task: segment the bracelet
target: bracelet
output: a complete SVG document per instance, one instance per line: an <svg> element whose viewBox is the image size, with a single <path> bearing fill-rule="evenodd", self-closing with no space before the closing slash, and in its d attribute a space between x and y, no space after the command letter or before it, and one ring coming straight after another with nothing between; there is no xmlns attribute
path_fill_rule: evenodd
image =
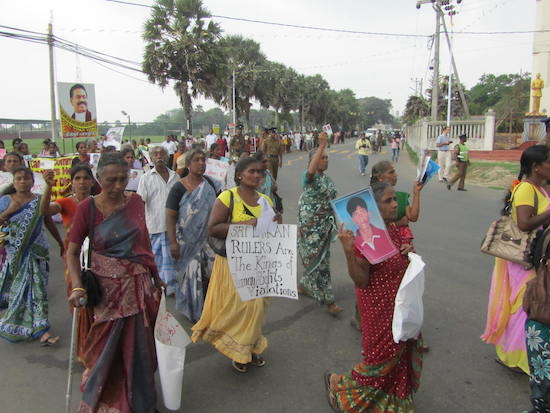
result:
<svg viewBox="0 0 550 413"><path fill-rule="evenodd" d="M84 292L85 293L86 293L86 289L78 287L74 288L73 288L71 292L80 291Z"/></svg>

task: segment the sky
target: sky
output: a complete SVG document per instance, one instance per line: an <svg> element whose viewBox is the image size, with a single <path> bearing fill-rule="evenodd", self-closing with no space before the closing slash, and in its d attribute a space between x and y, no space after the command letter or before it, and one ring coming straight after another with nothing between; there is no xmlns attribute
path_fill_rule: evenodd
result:
<svg viewBox="0 0 550 413"><path fill-rule="evenodd" d="M428 67L433 55L429 49L429 39L425 37L380 36L309 30L214 18L220 25L224 34L239 34L257 41L268 59L285 64L306 75L321 74L335 90L350 88L358 98L369 96L392 100L393 110L402 113L408 96L418 90L421 78L425 89L432 75ZM52 15L54 35L104 53L140 63L145 49L142 34L143 25L150 13L150 8L126 5L105 0L0 0L0 25L45 33ZM298 25L371 32L430 36L435 30L435 13L429 4L416 8L416 0L381 1L377 0L277 0L202 0L205 7L214 15ZM485 72L497 74L531 72L533 34L459 34L463 31L476 32L529 31L535 29L535 0L463 0L453 21L453 48L461 82L471 88ZM58 82L95 83L98 122L128 121L121 111L125 111L133 122L148 122L165 112L179 107L179 100L171 87L161 88L148 82L146 75L97 62L64 50L55 49L55 77ZM0 69L0 118L33 119L50 119L49 63L47 46L0 36L0 51L2 58ZM449 56L446 43L442 36L441 49L441 74L449 73ZM215 106L213 102L199 98L194 102L208 109ZM151 6L155 0L127 0ZM0 31L14 32L1 26Z"/></svg>

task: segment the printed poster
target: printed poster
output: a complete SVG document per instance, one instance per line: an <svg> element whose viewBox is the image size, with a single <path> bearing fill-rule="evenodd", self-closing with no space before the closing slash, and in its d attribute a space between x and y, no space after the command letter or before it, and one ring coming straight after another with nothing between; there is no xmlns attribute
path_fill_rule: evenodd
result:
<svg viewBox="0 0 550 413"><path fill-rule="evenodd" d="M355 235L355 246L371 264L377 264L391 257L399 252L391 240L379 211L371 189L370 187L331 201L339 223L344 223L344 228L353 231Z"/></svg>
<svg viewBox="0 0 550 413"><path fill-rule="evenodd" d="M432 160L430 155L426 155L425 157L420 159L417 168L417 176L416 178L419 183L425 184L437 173L440 167L437 163Z"/></svg>
<svg viewBox="0 0 550 413"><path fill-rule="evenodd" d="M32 188L31 187L31 192L37 194L43 194L45 190L46 184L41 173L33 172L34 178L34 184ZM4 191L7 187L13 183L13 177L12 173L8 172L0 171L0 193Z"/></svg>
<svg viewBox="0 0 550 413"><path fill-rule="evenodd" d="M330 124L328 124L323 126L322 125L322 130L327 133L328 137L331 138L333 134L333 132Z"/></svg>
<svg viewBox="0 0 550 413"><path fill-rule="evenodd" d="M141 178L144 174L144 171L140 169L131 169L129 173L129 180L127 185L126 190L129 191L137 192L138 186Z"/></svg>
<svg viewBox="0 0 550 413"><path fill-rule="evenodd" d="M101 144L105 149L109 146L114 146L115 150L119 151L121 147L122 139L125 127L113 127L108 129L105 135L105 140Z"/></svg>
<svg viewBox="0 0 550 413"><path fill-rule="evenodd" d="M42 171L52 169L54 170L54 175L55 183L52 189L51 197L52 201L67 196L71 186L70 174L72 162L75 156L64 156L66 157L50 158L34 158L29 161L29 167L35 174L35 186L40 185L43 181L43 187L41 192L42 194L45 188L45 183L42 177ZM39 175L40 179L36 179L37 175Z"/></svg>
<svg viewBox="0 0 550 413"><path fill-rule="evenodd" d="M62 137L67 138L88 139L90 138L97 139L98 135L95 89L94 84L58 82L57 87L61 121Z"/></svg>
<svg viewBox="0 0 550 413"><path fill-rule="evenodd" d="M298 299L297 286L297 226L288 224L277 224L275 231L258 234L253 225L230 225L226 241L227 260L237 290L242 300L246 301L264 297L281 297Z"/></svg>

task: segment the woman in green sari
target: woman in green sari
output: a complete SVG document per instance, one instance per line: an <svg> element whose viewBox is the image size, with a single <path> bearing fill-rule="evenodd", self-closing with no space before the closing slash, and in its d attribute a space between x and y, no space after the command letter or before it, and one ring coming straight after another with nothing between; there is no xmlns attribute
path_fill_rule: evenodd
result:
<svg viewBox="0 0 550 413"><path fill-rule="evenodd" d="M319 147L310 153L310 158L308 169L304 171L303 180L304 190L299 199L298 212L298 229L299 233L298 246L298 251L302 259L304 269L304 273L300 282L299 293L309 295L321 304L327 305L328 313L337 314L343 310L340 306L336 305L331 283L330 266L330 245L336 230L333 212L330 201L335 199L337 191L334 182L324 173L328 167L328 157L326 150L328 143L328 136L323 131L319 136Z"/></svg>
<svg viewBox="0 0 550 413"><path fill-rule="evenodd" d="M0 197L0 224L9 230L5 245L7 256L6 261L0 272L0 310L6 309L0 320L0 337L12 342L31 340L39 338L42 345L53 345L60 339L49 334L47 286L48 278L48 245L43 226L43 218L40 214L40 196L34 194L30 191L34 183L33 172L29 169L20 166L14 170L13 191Z"/></svg>

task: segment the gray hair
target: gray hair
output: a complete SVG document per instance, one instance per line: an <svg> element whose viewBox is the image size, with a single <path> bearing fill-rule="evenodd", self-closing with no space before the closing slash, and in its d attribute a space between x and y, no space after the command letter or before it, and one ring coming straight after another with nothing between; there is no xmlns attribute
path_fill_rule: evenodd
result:
<svg viewBox="0 0 550 413"><path fill-rule="evenodd" d="M152 156L155 152L162 152L162 154L166 157L168 157L168 152L166 148L160 145L156 145L158 146L153 146L150 151L150 155Z"/></svg>
<svg viewBox="0 0 550 413"><path fill-rule="evenodd" d="M199 147L191 149L186 155L185 162L185 167L189 167L190 164L194 156L198 154L201 154L205 156L205 153L203 149Z"/></svg>
<svg viewBox="0 0 550 413"><path fill-rule="evenodd" d="M371 177L370 182L372 186L374 183L379 182L379 176L383 174L389 170L393 165L390 161L384 160L385 161L380 161L373 165L371 172Z"/></svg>
<svg viewBox="0 0 550 413"><path fill-rule="evenodd" d="M122 166L128 168L128 164L120 152L104 152L101 156L98 162L97 171L97 176L102 176L104 168L109 165Z"/></svg>
<svg viewBox="0 0 550 413"><path fill-rule="evenodd" d="M391 188L391 184L390 184L386 182L374 182L371 187L373 192L374 198L377 203L381 201L382 195L387 188Z"/></svg>

